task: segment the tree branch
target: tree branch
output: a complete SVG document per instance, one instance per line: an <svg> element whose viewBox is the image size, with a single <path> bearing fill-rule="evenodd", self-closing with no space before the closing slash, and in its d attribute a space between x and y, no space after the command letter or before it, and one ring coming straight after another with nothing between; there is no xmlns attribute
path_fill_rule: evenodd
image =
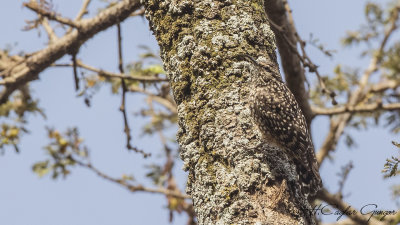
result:
<svg viewBox="0 0 400 225"><path fill-rule="evenodd" d="M99 176L107 180L121 185L125 187L130 191L132 192L136 192L141 191L151 193L158 193L171 196L178 198L179 198L187 199L191 197L189 196L181 193L177 191L173 191L163 188L151 188L145 187L142 185L134 185L127 183L127 181L123 179L119 179L111 177L97 169L93 165L89 163L85 163L75 159L74 160L78 165L88 169L95 173Z"/></svg>
<svg viewBox="0 0 400 225"><path fill-rule="evenodd" d="M75 21L77 21L81 20L82 17L88 12L87 9L91 1L92 0L85 0L83 3L83 4L75 19Z"/></svg>
<svg viewBox="0 0 400 225"><path fill-rule="evenodd" d="M42 24L43 27L47 33L49 38L49 42L52 43L58 39L58 38L53 29L50 25L47 18L45 17L44 17L41 24Z"/></svg>
<svg viewBox="0 0 400 225"><path fill-rule="evenodd" d="M334 108L328 108L312 107L313 113L315 115L334 115L346 113L352 113L352 114L356 113L360 113L373 112L377 110L383 110L388 111L399 110L400 108L400 103L383 104L380 102L375 102L377 103L368 104L357 106L345 106Z"/></svg>
<svg viewBox="0 0 400 225"><path fill-rule="evenodd" d="M312 116L312 112L308 100L308 93L305 87L305 72L301 62L301 56L298 54L293 54L293 52L298 52L296 47L297 41L295 36L296 30L293 23L291 23L286 13L285 6L286 1L280 0L274 0L272 1L265 1L265 10L272 25L271 27L275 34L277 44L281 58L281 61L284 72L287 85L294 95L306 119L308 126L310 127Z"/></svg>
<svg viewBox="0 0 400 225"><path fill-rule="evenodd" d="M103 11L98 15L91 19L82 20L78 23L79 29L75 30L39 51L13 65L11 65L0 73L0 76L4 78L0 82L0 84L5 86L0 96L0 104L5 103L8 99L9 95L13 93L14 90L30 81L37 79L40 72L41 72L57 60L65 55L75 51L86 41L92 37L97 33L104 30L129 17L132 12L140 8L140 0L124 0Z"/></svg>
<svg viewBox="0 0 400 225"><path fill-rule="evenodd" d="M28 8L44 17L47 17L48 19L56 21L62 24L70 26L70 27L79 28L80 24L70 19L62 17L58 15L54 12L50 12L45 9L39 5L36 1L31 1L28 3L24 3L23 5Z"/></svg>
<svg viewBox="0 0 400 225"><path fill-rule="evenodd" d="M128 150L132 150L138 153L141 153L143 156L145 158L151 155L150 153L145 153L144 151L137 148L131 145L132 136L131 135L131 130L129 125L128 118L126 110L126 92L128 91L127 86L125 81L122 77L121 80L121 86L122 92L121 97L122 97L121 101L120 110L123 116L124 126L124 131L126 135L126 146ZM121 27L120 23L117 23L117 31L118 53L118 67L121 74L124 74L123 54L122 53L122 40Z"/></svg>
<svg viewBox="0 0 400 225"><path fill-rule="evenodd" d="M171 113L173 113L177 114L177 106L175 102L172 102L167 99L156 95L143 89L139 87L134 86L130 86L129 89L129 91L134 92L138 92L149 96L151 99L152 100L162 105L168 109Z"/></svg>
<svg viewBox="0 0 400 225"><path fill-rule="evenodd" d="M383 92L389 89L395 89L399 87L400 86L400 82L393 80L387 80L371 86L369 92L374 93Z"/></svg>
<svg viewBox="0 0 400 225"><path fill-rule="evenodd" d="M322 190L318 192L317 197L319 199L330 204L332 206L338 209L342 212L350 212L354 210L357 211L357 210L350 206L350 205L343 201L337 196L330 194L326 189L322 189ZM382 225L386 224L374 218L367 215L363 215L359 213L352 214L348 213L350 214L345 216L347 216L352 220L358 224Z"/></svg>
<svg viewBox="0 0 400 225"><path fill-rule="evenodd" d="M398 19L399 15L400 6L399 4L394 12L389 28L385 31L384 36L380 44L376 54L374 54L367 69L364 72L359 82L358 87L350 96L347 105L349 107L353 107L360 103L366 96L370 90L367 86L370 76L379 69L382 59L381 55L383 53L389 38L397 27L396 23ZM340 115L338 119L336 120L331 119L330 131L326 137L324 141L322 146L318 152L316 158L320 166L324 160L329 154L329 152L335 149L339 139L343 133L347 123L351 120L353 113L345 113Z"/></svg>
<svg viewBox="0 0 400 225"><path fill-rule="evenodd" d="M136 76L128 74L116 73L95 68L95 67L85 64L79 60L77 60L77 66L96 73L100 76L106 77L109 78L119 78L127 80L137 81L144 82L157 82L168 81L168 79L166 78L162 78L151 76ZM70 67L74 65L70 64L54 64L51 66L60 67Z"/></svg>

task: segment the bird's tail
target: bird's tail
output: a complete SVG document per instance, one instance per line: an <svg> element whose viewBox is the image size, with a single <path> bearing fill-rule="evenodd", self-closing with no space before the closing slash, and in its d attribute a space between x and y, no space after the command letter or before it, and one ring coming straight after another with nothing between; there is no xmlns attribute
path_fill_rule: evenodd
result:
<svg viewBox="0 0 400 225"><path fill-rule="evenodd" d="M314 151L310 150L310 155L309 153L308 157L304 158L300 164L296 165L298 171L299 179L301 186L301 190L304 194L308 195L315 196L318 191L322 188L322 181L319 172L319 167L315 156Z"/></svg>

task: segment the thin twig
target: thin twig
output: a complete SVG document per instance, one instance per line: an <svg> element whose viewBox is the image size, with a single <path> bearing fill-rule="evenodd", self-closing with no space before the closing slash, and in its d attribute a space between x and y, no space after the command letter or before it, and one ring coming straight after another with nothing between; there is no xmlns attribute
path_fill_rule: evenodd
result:
<svg viewBox="0 0 400 225"><path fill-rule="evenodd" d="M340 179L338 183L339 184L339 188L337 193L341 199L342 197L343 199L343 192L345 184L348 178L350 173L354 166L353 165L352 161L349 162L349 163L342 167L340 172L338 174L340 177Z"/></svg>
<svg viewBox="0 0 400 225"><path fill-rule="evenodd" d="M328 89L325 84L318 70L318 66L314 64L310 58L307 54L305 50L305 43L300 37L298 33L295 28L291 13L291 10L286 0L285 2L285 9L287 12L289 16L289 20L292 24L291 25L293 29L293 32L297 42L299 43L302 54L301 55L297 49L297 46L290 41L286 34L284 29L270 20L270 25L280 33L282 37L290 48L290 49L293 53L297 55L303 65L303 67L305 67L309 68L309 71L315 73L318 79L320 87L321 87L322 93L327 94L332 100L332 104L336 106L337 102L335 99L336 95L334 91Z"/></svg>
<svg viewBox="0 0 400 225"><path fill-rule="evenodd" d="M58 15L54 12L49 12L45 9L41 7L40 6L37 2L33 1L31 1L27 3L22 4L26 7L45 17L49 18L48 19L56 21L62 24L70 26L70 27L79 28L79 24L72 20L67 18L62 17Z"/></svg>
<svg viewBox="0 0 400 225"><path fill-rule="evenodd" d="M43 27L47 33L49 38L49 42L51 43L57 40L58 38L54 31L50 25L47 18L45 17L43 17L42 22L43 23L41 23Z"/></svg>
<svg viewBox="0 0 400 225"><path fill-rule="evenodd" d="M177 107L175 102L172 102L165 98L160 97L152 93L141 88L135 86L131 86L130 88L129 86L129 91L134 92L138 92L147 95L154 101L165 107L170 111L175 114L177 113Z"/></svg>
<svg viewBox="0 0 400 225"><path fill-rule="evenodd" d="M334 91L327 89L327 88L324 81L322 80L322 76L320 75L318 70L318 66L315 65L308 56L305 50L305 41L301 39L300 35L298 33L296 29L295 31L295 36L297 40L300 45L303 57L304 57L306 62L305 62L304 66L309 68L310 72L314 72L315 73L317 77L323 93L327 93L331 98L332 100L332 104L335 105L337 104L335 97L336 95ZM293 27L294 26L294 22L291 8L287 1L285 1L285 8L291 23Z"/></svg>
<svg viewBox="0 0 400 225"><path fill-rule="evenodd" d="M374 112L377 110L381 110L390 111L399 110L400 108L400 103L382 104L382 102L377 102L375 103L368 104L357 106L343 106L335 108L328 108L312 107L312 108L314 115L330 115L328 116L346 113L365 113Z"/></svg>
<svg viewBox="0 0 400 225"><path fill-rule="evenodd" d="M172 196L177 198L188 199L191 197L182 193L178 191L174 191L163 188L148 188L141 185L135 185L129 184L126 180L122 179L113 178L102 172L96 168L90 163L85 163L75 159L73 159L74 162L80 166L81 166L90 170L95 173L99 176L107 180L121 185L125 187L130 191L134 192L141 191L151 193L157 193Z"/></svg>
<svg viewBox="0 0 400 225"><path fill-rule="evenodd" d="M264 8L271 23L271 29L275 32L276 42L278 48L281 60L283 71L285 75L285 80L287 85L295 97L305 117L308 127L310 127L312 116L312 112L308 101L309 97L309 94L306 88L305 83L309 86L309 84L305 76L305 70L302 62L301 61L302 57L298 53L296 46L297 41L294 34L295 32L295 28L294 23L287 13L285 13L285 2L280 0L273 0L265 4Z"/></svg>
<svg viewBox="0 0 400 225"><path fill-rule="evenodd" d="M75 22L76 21L82 20L81 19L84 15L88 13L87 9L91 1L92 0L85 0L83 3L83 4L80 10L75 18Z"/></svg>
<svg viewBox="0 0 400 225"><path fill-rule="evenodd" d="M130 129L126 110L126 97L127 87L124 79L122 77L121 79L122 97L121 101L120 110L121 111L123 115L124 127L124 131L126 135L126 145L127 149L132 150L136 152L141 153L145 158L151 155L150 153L146 153L142 150L137 149L137 148L132 146L131 143L132 137L130 133ZM123 62L122 49L122 41L121 28L120 23L117 23L118 46L118 67L121 74L124 74Z"/></svg>
<svg viewBox="0 0 400 225"><path fill-rule="evenodd" d="M78 91L79 89L79 81L77 69L77 64L76 53L73 53L72 56L73 71L75 86L75 90Z"/></svg>
<svg viewBox="0 0 400 225"><path fill-rule="evenodd" d="M77 66L97 73L101 76L109 78L119 78L127 80L137 81L144 82L161 82L168 81L168 79L164 78L144 76L136 76L125 74L119 74L106 71L99 69L93 67L83 63L79 60L77 60ZM171 99L161 97L155 94L136 86L130 86L126 89L131 92L137 92L142 93L149 96L153 100L165 107L173 113L177 114L177 107L175 102ZM72 67L72 64L54 64L51 66L58 67Z"/></svg>
<svg viewBox="0 0 400 225"><path fill-rule="evenodd" d="M168 81L168 79L166 78L157 77L153 76L138 76L126 74L116 73L111 72L100 69L98 69L92 66L83 63L79 60L77 60L77 66L93 72L98 73L99 76L110 78L119 78L127 80L137 81L144 82L159 82ZM62 67L70 67L74 65L70 64L54 64L51 66Z"/></svg>

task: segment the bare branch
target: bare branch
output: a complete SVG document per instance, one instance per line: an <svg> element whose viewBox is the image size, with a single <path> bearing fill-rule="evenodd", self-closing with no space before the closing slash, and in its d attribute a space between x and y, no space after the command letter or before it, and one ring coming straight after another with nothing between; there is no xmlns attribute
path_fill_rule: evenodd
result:
<svg viewBox="0 0 400 225"><path fill-rule="evenodd" d="M84 0L83 4L80 10L75 18L75 22L76 21L82 20L80 19L88 12L87 9L91 1L92 0Z"/></svg>
<svg viewBox="0 0 400 225"><path fill-rule="evenodd" d="M82 18L84 15L88 13L87 9L91 1L92 0L84 0L83 4L80 10L75 18L74 22L79 22ZM66 33L68 34L69 33L73 30L73 27L70 27Z"/></svg>
<svg viewBox="0 0 400 225"><path fill-rule="evenodd" d="M366 96L370 90L367 86L370 77L373 73L377 71L382 61L381 53L383 53L389 38L393 33L393 31L397 28L396 23L399 16L400 6L399 4L395 11L391 21L390 27L386 30L377 52L372 58L369 65L363 74L359 82L358 87L350 96L347 104L347 107L355 106L361 102ZM324 141L322 146L316 155L319 165L321 165L325 158L328 156L329 152L335 149L339 139L343 133L347 123L351 120L353 113L344 113L336 120L331 119L330 131L326 137Z"/></svg>
<svg viewBox="0 0 400 225"><path fill-rule="evenodd" d="M100 76L111 78L119 78L127 80L146 82L159 82L168 81L168 79L164 78L145 76L135 76L126 74L114 73L107 71L101 70L83 63L77 59L77 66L88 70L96 73ZM133 86L129 86L128 89L131 92L138 92L149 96L153 100L167 108L171 112L177 114L177 107L175 102L171 98L171 101L168 99L147 91L139 87ZM72 64L53 64L53 66L58 67L72 67Z"/></svg>
<svg viewBox="0 0 400 225"><path fill-rule="evenodd" d="M141 153L145 158L151 155L152 154L146 153L142 150L137 149L137 148L132 146L131 143L132 136L131 136L126 109L126 97L127 87L124 79L122 77L121 79L122 97L121 101L120 110L123 116L124 126L124 131L126 135L126 146L128 150L132 150L138 153ZM121 74L124 74L123 58L122 53L122 41L121 28L120 23L117 23L118 51L118 67Z"/></svg>
<svg viewBox="0 0 400 225"><path fill-rule="evenodd" d="M39 5L36 1L31 1L23 4L24 6L41 15L42 16L47 17L48 19L56 21L62 24L68 25L68 26L76 28L79 28L80 24L70 19L62 17L58 15L54 12L50 12L45 9Z"/></svg>
<svg viewBox="0 0 400 225"><path fill-rule="evenodd" d="M346 113L352 113L350 114L359 113L364 113L373 112L379 110L391 111L398 110L400 109L400 103L382 104L382 102L378 102L374 103L356 106L345 106L333 108L328 108L312 107L312 108L314 115L334 115Z"/></svg>
<svg viewBox="0 0 400 225"><path fill-rule="evenodd" d="M102 172L89 163L85 163L78 160L74 159L74 163L75 162L79 165L90 170L95 173L99 176L107 180L121 185L133 192L137 192L139 191L151 193L157 193L172 196L177 198L188 199L191 197L182 193L177 191L173 191L163 188L151 188L145 187L141 185L135 185L129 184L126 180L122 179L113 178Z"/></svg>
<svg viewBox="0 0 400 225"><path fill-rule="evenodd" d="M128 149L132 149L130 142L132 138L131 139L130 129L127 117L126 108L126 95L127 89L125 81L122 77L121 80L122 98L121 102L120 109L123 115L124 125L124 131L126 135L127 141L126 145ZM118 67L121 74L124 74L123 62L122 49L122 44L121 27L119 22L117 25L117 33L118 41L117 39L118 45Z"/></svg>
<svg viewBox="0 0 400 225"><path fill-rule="evenodd" d="M24 58L18 55L14 55L10 56L6 51L0 49L0 74L4 72L3 71L7 70L7 69L10 65L14 65L23 60Z"/></svg>
<svg viewBox="0 0 400 225"><path fill-rule="evenodd" d="M335 99L336 94L332 91L327 89L325 84L316 66L308 56L305 50L305 42L300 37L296 30L292 16L290 7L287 1L283 0L276 0L274 1L265 1L265 9L271 20L270 23L272 29L276 35L278 47L281 55L287 60L286 67L282 57L282 61L285 74L287 77L286 71L296 77L296 79L292 78L288 79L293 79L293 90L290 88L292 92L296 92L295 96L299 104L308 104L307 92L305 90L304 83L305 81L304 68L308 67L310 72L316 73L322 92L328 94L332 100L332 104L336 105L337 103ZM301 106L309 125L312 119L312 114L309 104L307 108L302 108L305 106ZM301 94L300 89L304 89L303 97L307 99L298 99ZM302 54L299 53L297 49L297 43L299 43ZM303 66L299 65L300 61ZM294 73L290 71L294 69Z"/></svg>
<svg viewBox="0 0 400 225"><path fill-rule="evenodd" d="M337 194L341 199L343 196L343 192L345 184L348 178L350 173L353 168L353 164L351 160L349 163L342 167L340 172L336 175L339 175L340 177L339 184L339 188Z"/></svg>
<svg viewBox="0 0 400 225"><path fill-rule="evenodd" d="M332 206L338 209L342 212L350 212L354 210L358 211L352 207L337 196L331 194L325 189L323 189L317 193L317 198L328 203ZM359 213L348 213L348 215L347 216L358 224L382 225L386 224L382 222L368 215L363 215Z"/></svg>
<svg viewBox="0 0 400 225"><path fill-rule="evenodd" d="M41 23L43 27L47 33L49 38L49 42L51 43L57 40L58 38L53 29L50 25L47 18L45 16L42 20L42 23Z"/></svg>
<svg viewBox="0 0 400 225"><path fill-rule="evenodd" d="M93 18L80 21L79 24L80 29L75 30L49 45L45 48L12 65L9 65L4 71L0 72L0 76L4 78L0 82L0 84L5 86L0 96L0 104L4 103L8 100L8 96L21 85L38 78L39 73L55 62L57 60L67 54L69 54L77 49L85 42L97 33L106 29L125 19L131 15L131 13L140 8L140 0L124 0L105 10Z"/></svg>
<svg viewBox="0 0 400 225"><path fill-rule="evenodd" d="M168 79L167 78L163 78L151 76L136 76L127 74L115 73L95 68L95 67L85 64L78 60L77 61L77 66L96 73L100 76L111 78L119 78L127 80L137 81L146 82L157 82L168 81ZM74 65L70 64L55 64L52 66L61 67L70 67Z"/></svg>
<svg viewBox="0 0 400 225"><path fill-rule="evenodd" d="M298 52L296 46L297 41L295 36L296 30L293 22L286 13L285 8L285 1L279 0L275 0L273 1L265 1L265 10L270 20L271 27L275 34L285 76L287 85L294 95L306 119L308 125L309 127L312 119L312 112L308 100L308 93L305 87L305 78L304 69L301 62L302 58Z"/></svg>
<svg viewBox="0 0 400 225"><path fill-rule="evenodd" d="M377 84L371 86L369 92L374 93L383 92L389 89L395 89L399 87L400 86L400 82L392 80L387 80L389 81L384 81Z"/></svg>
<svg viewBox="0 0 400 225"><path fill-rule="evenodd" d="M129 89L129 91L134 92L138 92L147 95L153 100L162 105L172 112L176 114L177 112L177 107L175 102L172 102L168 100L167 99L156 95L143 89L139 87L134 86L130 86Z"/></svg>
<svg viewBox="0 0 400 225"><path fill-rule="evenodd" d="M78 91L79 89L79 79L77 69L77 63L76 54L78 53L73 53L72 56L72 58L73 71L75 86L75 90Z"/></svg>
<svg viewBox="0 0 400 225"><path fill-rule="evenodd" d="M318 70L318 66L314 64L310 58L308 56L305 50L305 41L303 41L298 33L294 27L294 22L293 18L292 11L288 3L288 1L284 0L285 8L286 12L287 12L290 23L294 29L294 34L300 46L301 52L302 50L302 57L301 55L300 59L302 62L304 67L308 67L310 72L314 72L318 78L319 84L321 88L323 93L327 93L332 100L332 104L336 106L337 103L335 99L336 93L326 88L326 86Z"/></svg>

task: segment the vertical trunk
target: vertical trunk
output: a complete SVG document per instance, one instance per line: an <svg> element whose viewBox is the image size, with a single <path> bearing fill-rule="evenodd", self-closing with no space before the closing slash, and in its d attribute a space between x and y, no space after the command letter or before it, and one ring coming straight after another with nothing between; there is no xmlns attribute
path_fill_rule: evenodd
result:
<svg viewBox="0 0 400 225"><path fill-rule="evenodd" d="M313 224L314 220L310 213L310 206L304 196L300 193L297 183L297 175L294 168L280 149L265 142L251 117L249 106L249 92L250 88L249 71L256 72L249 63L239 60L237 56L243 53L254 56L263 56L267 63L277 68L273 33L268 25L262 0L190 0L145 0L147 18L161 48L161 54L178 107L179 122L178 141L181 147L181 156L184 162L184 169L189 171L187 191L192 196L199 224Z"/></svg>

